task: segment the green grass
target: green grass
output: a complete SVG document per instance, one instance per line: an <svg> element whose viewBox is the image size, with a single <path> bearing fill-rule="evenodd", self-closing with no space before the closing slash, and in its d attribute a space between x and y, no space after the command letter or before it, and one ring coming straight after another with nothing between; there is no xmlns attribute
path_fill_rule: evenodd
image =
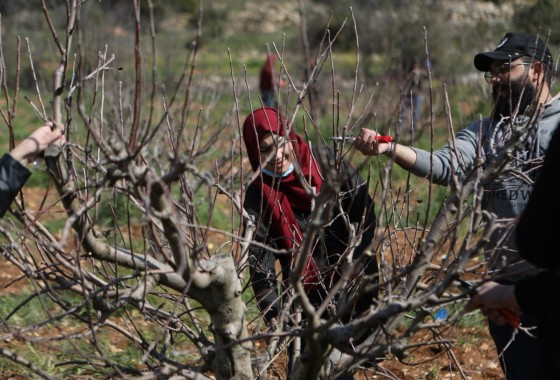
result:
<svg viewBox="0 0 560 380"><path fill-rule="evenodd" d="M57 219L49 220L45 222L44 221L44 226L50 231L62 231L64 227L66 222L66 218L61 218Z"/></svg>
<svg viewBox="0 0 560 380"><path fill-rule="evenodd" d="M49 184L51 182L51 178L47 171L45 166L44 161L37 161L37 164L31 164L29 167L32 173L31 177L27 181L25 185L29 187L35 187L46 188Z"/></svg>
<svg viewBox="0 0 560 380"><path fill-rule="evenodd" d="M37 100L36 94L30 91L20 90L17 102L17 110L13 119L13 132L16 144L25 138L35 129L44 123L33 109L24 99L24 97L29 97L35 104ZM0 119L0 143L3 152L7 152L9 147L8 145L9 139L9 129L3 119ZM0 91L0 107L5 114L8 110L4 96L3 91ZM10 110L12 110L13 103L12 94L10 94Z"/></svg>
<svg viewBox="0 0 560 380"><path fill-rule="evenodd" d="M464 315L461 319L458 324L458 327L465 328L478 327L485 326L486 324L487 318L479 311L474 311L476 312L469 313Z"/></svg>
<svg viewBox="0 0 560 380"><path fill-rule="evenodd" d="M104 357L125 366L143 366L142 358L143 350L125 339L108 327L101 327L95 334L96 349L94 345L93 336L89 335L59 342L45 340L35 343L31 340L19 339L10 339L6 348L31 361L39 368L53 375L61 376L78 375L83 372L99 372L100 368L85 364L81 365L59 365L65 361L91 362L100 363L98 348ZM11 328L16 329L20 326L28 326L46 320L49 315L54 315L62 310L47 297L43 296L41 304L36 297L7 321ZM111 315L112 320L122 325L122 318L131 315L137 322L137 331L147 342L151 342L160 336L162 327L158 324L143 319L139 311L134 308L129 308L128 314L124 309L119 310ZM32 338L36 336L55 336L62 332L69 334L83 330L83 325L70 316L56 324L57 328L49 324L33 332L23 333L22 337ZM25 292L18 295L3 295L0 305L0 315L3 319L31 293ZM7 373L11 372L24 374L33 377L31 372L0 355L0 372ZM174 334L173 350L179 352L189 352L193 347L191 342L182 334ZM82 297L73 293L67 293L63 298L70 304L80 302ZM202 326L209 326L209 321L203 321L207 317L205 313L195 311ZM174 359L183 362L188 359L185 355L170 356ZM151 295L149 299L156 306L162 299ZM173 306L168 301L162 309ZM81 314L87 318L86 310L82 309ZM207 335L212 335L207 331Z"/></svg>
<svg viewBox="0 0 560 380"><path fill-rule="evenodd" d="M439 378L441 371L439 368L431 368L428 372L425 377L426 380L436 379Z"/></svg>
<svg viewBox="0 0 560 380"><path fill-rule="evenodd" d="M34 323L38 321L39 317L35 312L39 310L40 306L39 302L35 299L19 310L19 312L13 315L8 322L22 325ZM26 300L30 294L28 293L21 293L23 294L14 295L8 294L2 296L2 301L0 304L0 316L5 319L12 311Z"/></svg>

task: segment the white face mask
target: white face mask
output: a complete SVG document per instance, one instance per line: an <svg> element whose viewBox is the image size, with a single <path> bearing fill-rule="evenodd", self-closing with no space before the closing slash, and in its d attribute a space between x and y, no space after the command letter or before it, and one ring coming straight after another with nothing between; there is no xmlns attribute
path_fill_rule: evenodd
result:
<svg viewBox="0 0 560 380"><path fill-rule="evenodd" d="M282 178L288 176L294 169L294 165L292 162L290 166L288 169L288 170L283 173L274 173L271 171L264 168L262 168L262 172L267 175L273 177L278 178Z"/></svg>

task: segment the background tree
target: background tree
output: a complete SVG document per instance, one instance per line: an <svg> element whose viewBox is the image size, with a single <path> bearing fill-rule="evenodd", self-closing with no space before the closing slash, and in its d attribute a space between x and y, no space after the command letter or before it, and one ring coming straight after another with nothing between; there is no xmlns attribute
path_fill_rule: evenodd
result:
<svg viewBox="0 0 560 380"><path fill-rule="evenodd" d="M518 8L513 19L513 23L519 30L523 30L535 34L540 33L541 37L544 39L548 38L549 32L560 17L560 11L558 10L559 2L554 0L544 0L530 3ZM560 38L553 33L550 36L549 44L553 46L558 44L560 42Z"/></svg>

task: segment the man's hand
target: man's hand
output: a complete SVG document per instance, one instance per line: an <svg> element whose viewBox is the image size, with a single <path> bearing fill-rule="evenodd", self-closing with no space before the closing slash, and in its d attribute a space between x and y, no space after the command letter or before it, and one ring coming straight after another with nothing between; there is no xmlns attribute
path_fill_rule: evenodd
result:
<svg viewBox="0 0 560 380"><path fill-rule="evenodd" d="M484 284L478 289L478 293L471 298L465 307L465 311L471 311L477 308L480 308L481 312L491 320L500 325L508 323L508 314L513 313L516 318L522 313L515 297L515 285L502 285L495 282L489 282ZM504 310L510 311L510 313L504 312Z"/></svg>
<svg viewBox="0 0 560 380"><path fill-rule="evenodd" d="M385 153L390 151L393 143L391 142L386 143L382 142L378 142L377 137L379 134L372 130L362 128L359 135L356 138L354 142L354 148L366 155L377 155Z"/></svg>

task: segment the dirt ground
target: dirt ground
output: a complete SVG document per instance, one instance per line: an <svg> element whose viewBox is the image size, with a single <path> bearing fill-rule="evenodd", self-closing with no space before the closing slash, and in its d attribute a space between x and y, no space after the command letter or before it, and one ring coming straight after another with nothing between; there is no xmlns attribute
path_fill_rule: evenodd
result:
<svg viewBox="0 0 560 380"><path fill-rule="evenodd" d="M424 347L412 353L401 362L397 358L391 357L379 362L377 368L370 368L359 370L355 376L356 380L382 379L401 380L446 380L450 379L489 380L503 380L504 376L499 366L493 343L485 328L475 327L470 327L458 330L450 330L441 335L441 339L451 341L451 349L447 350L433 346L429 347ZM269 374L269 379L285 379L285 360L280 359L276 363L273 370ZM428 341L434 338L426 335L415 337L415 341ZM464 339L470 336L471 339Z"/></svg>
<svg viewBox="0 0 560 380"><path fill-rule="evenodd" d="M364 372L362 377L356 377L360 379L395 379L404 380L437 379L461 379L465 378L474 380L505 379L499 365L493 343L485 328L479 328L471 327L443 334L442 338L453 341L449 351L435 347L426 347L419 350L406 359L407 364L401 363L395 359L382 362L377 374ZM472 340L455 339L458 335L465 336L472 336ZM422 340L429 340L431 337L426 337Z"/></svg>

